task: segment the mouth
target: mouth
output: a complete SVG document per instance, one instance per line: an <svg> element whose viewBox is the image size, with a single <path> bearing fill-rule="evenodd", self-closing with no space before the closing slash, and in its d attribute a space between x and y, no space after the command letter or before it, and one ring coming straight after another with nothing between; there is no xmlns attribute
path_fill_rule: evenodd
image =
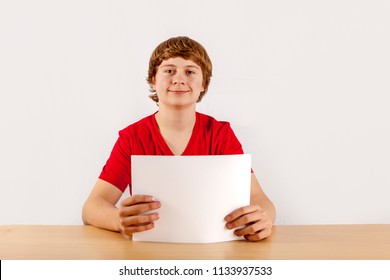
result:
<svg viewBox="0 0 390 280"><path fill-rule="evenodd" d="M190 92L186 90L169 90L170 93L177 94L184 94Z"/></svg>

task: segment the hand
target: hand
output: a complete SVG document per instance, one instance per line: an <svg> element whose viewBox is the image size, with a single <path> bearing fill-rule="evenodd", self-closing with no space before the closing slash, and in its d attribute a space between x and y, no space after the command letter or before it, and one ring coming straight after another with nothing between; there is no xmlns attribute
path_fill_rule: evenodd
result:
<svg viewBox="0 0 390 280"><path fill-rule="evenodd" d="M125 237L130 238L133 233L145 231L154 228L154 221L159 220L159 214L155 212L153 213L143 213L145 212L157 209L161 207L161 203L159 201L155 201L153 197L148 195L134 195L127 198L122 201L119 208L119 213L120 231Z"/></svg>
<svg viewBox="0 0 390 280"><path fill-rule="evenodd" d="M272 226L273 224L272 220L268 217L266 212L258 205L249 205L240 208L234 211L225 217L226 225L227 229L233 229L244 226L243 228L234 230L234 234L238 236L243 236L249 241L258 241L268 237L271 233Z"/></svg>

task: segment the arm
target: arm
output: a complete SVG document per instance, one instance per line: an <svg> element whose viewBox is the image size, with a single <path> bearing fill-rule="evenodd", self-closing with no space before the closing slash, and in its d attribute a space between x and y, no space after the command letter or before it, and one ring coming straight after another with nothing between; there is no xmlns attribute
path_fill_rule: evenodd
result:
<svg viewBox="0 0 390 280"><path fill-rule="evenodd" d="M82 212L82 218L85 225L92 225L101 228L114 231L119 231L119 209L115 206L118 201L122 195L122 192L113 185L99 178L94 187L86 201L83 207Z"/></svg>
<svg viewBox="0 0 390 280"><path fill-rule="evenodd" d="M135 195L127 198L122 201L119 208L116 207L116 204L122 196L122 192L113 185L103 180L98 179L91 193L84 204L82 212L82 217L84 224L93 226L109 230L121 232L124 236L131 238L133 233L150 229L154 227L153 221L157 220L159 218L157 213L143 214L143 212L154 210L160 207L160 203L158 201L154 201L153 197L146 195Z"/></svg>
<svg viewBox="0 0 390 280"><path fill-rule="evenodd" d="M252 173L251 176L251 195L250 204L253 205L253 204L261 206L262 209L266 212L269 219L272 223L272 226L275 221L276 215L276 211L275 207L273 203L266 195L262 189L254 173Z"/></svg>
<svg viewBox="0 0 390 280"><path fill-rule="evenodd" d="M251 177L251 192L250 205L242 207L234 211L224 218L227 222L226 226L228 229L237 229L234 233L238 236L243 236L250 241L257 241L268 237L271 233L276 214L275 208L272 202L263 191L255 175L252 172ZM245 226L241 230L235 228Z"/></svg>

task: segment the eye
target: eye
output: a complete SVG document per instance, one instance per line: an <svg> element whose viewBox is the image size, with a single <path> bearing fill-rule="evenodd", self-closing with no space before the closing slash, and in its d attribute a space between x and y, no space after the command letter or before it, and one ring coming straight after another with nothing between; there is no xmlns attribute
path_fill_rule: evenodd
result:
<svg viewBox="0 0 390 280"><path fill-rule="evenodd" d="M187 74L191 75L196 74L196 72L192 70L187 70Z"/></svg>
<svg viewBox="0 0 390 280"><path fill-rule="evenodd" d="M172 74L174 72L173 69L166 69L164 72L168 74Z"/></svg>

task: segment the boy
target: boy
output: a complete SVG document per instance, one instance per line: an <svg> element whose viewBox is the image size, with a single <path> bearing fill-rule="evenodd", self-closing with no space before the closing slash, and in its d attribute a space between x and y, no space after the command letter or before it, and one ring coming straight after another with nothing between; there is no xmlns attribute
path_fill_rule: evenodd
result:
<svg viewBox="0 0 390 280"><path fill-rule="evenodd" d="M101 173L90 195L84 204L82 216L85 224L89 224L97 227L120 232L127 238L131 238L133 233L153 229L155 221L159 219L158 211L152 212L161 207L161 203L149 195L133 195L123 200L118 209L115 205L121 197L127 186L131 186L131 155L209 155L242 154L243 150L240 143L227 122L220 122L209 116L196 112L196 103L200 101L207 91L212 73L212 65L205 49L197 42L187 37L175 37L161 43L151 55L147 80L151 88L151 99L157 103L159 110L155 113L127 127L119 132L119 137L108 160ZM234 231L237 236L243 236L250 241L256 241L269 237L275 218L275 207L262 190L253 172L251 173L251 194L250 205L242 207L225 216L226 227Z"/></svg>

